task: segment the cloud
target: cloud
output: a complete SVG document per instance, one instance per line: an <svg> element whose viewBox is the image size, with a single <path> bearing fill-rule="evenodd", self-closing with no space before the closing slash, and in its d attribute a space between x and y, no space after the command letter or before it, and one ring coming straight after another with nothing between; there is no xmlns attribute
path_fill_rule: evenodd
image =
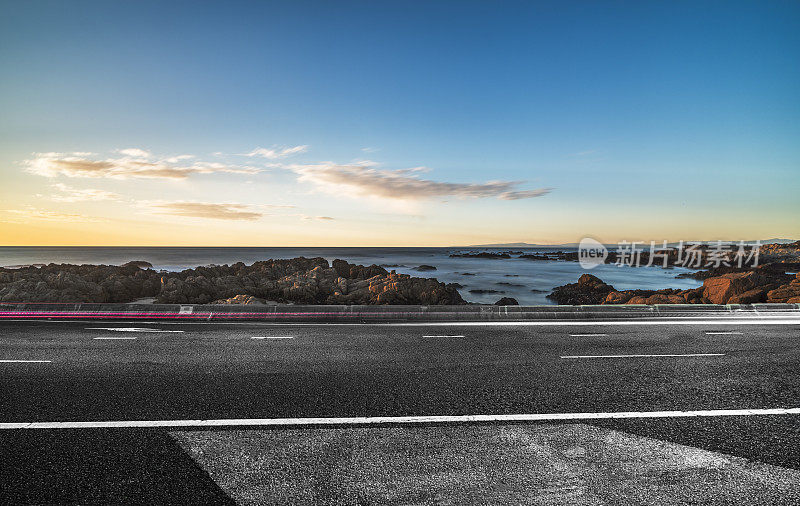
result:
<svg viewBox="0 0 800 506"><path fill-rule="evenodd" d="M195 158L194 155L184 154L172 157L166 158L165 161L171 163L176 163L181 162L181 161L190 159Z"/></svg>
<svg viewBox="0 0 800 506"><path fill-rule="evenodd" d="M538 197L549 193L552 189L516 190L524 182L518 181L490 181L483 183L460 183L442 182L418 178L418 174L427 170L423 167L398 170L382 170L361 164L343 165L327 162L313 165L292 165L287 167L299 176L299 181L312 183L325 192L353 197L365 196L401 200L416 200L446 197L467 198L498 198L504 200L517 200Z"/></svg>
<svg viewBox="0 0 800 506"><path fill-rule="evenodd" d="M197 161L190 164L180 164L175 161L187 160L190 155L184 155L163 160L142 158L129 156L118 158L94 159L72 153L35 153L33 158L22 162L28 172L45 177L53 178L61 175L73 178L149 179L183 180L194 174L207 174L221 172L225 173L254 174L262 171L262 169L248 166L234 166L218 163ZM147 152L132 148L123 151L135 152L139 154Z"/></svg>
<svg viewBox="0 0 800 506"><path fill-rule="evenodd" d="M151 156L150 152L142 149L136 148L127 148L118 150L118 152L127 156L138 158L148 158Z"/></svg>
<svg viewBox="0 0 800 506"><path fill-rule="evenodd" d="M250 152L245 154L245 156L254 157L261 157L269 159L277 159L304 152L308 149L308 145L299 145L294 147L274 148L268 149L259 147Z"/></svg>
<svg viewBox="0 0 800 506"><path fill-rule="evenodd" d="M335 220L335 218L327 216L314 216L300 215L301 219L307 221L312 220L327 221L331 221Z"/></svg>
<svg viewBox="0 0 800 506"><path fill-rule="evenodd" d="M13 223L22 223L31 219L36 220L58 222L98 222L106 220L78 214L61 213L54 211L38 209L30 206L23 209L6 209L5 212L10 214L13 218L5 221Z"/></svg>
<svg viewBox="0 0 800 506"><path fill-rule="evenodd" d="M251 221L256 220L262 217L263 213L253 211L249 206L240 204L193 202L178 201L178 202L153 203L149 206L156 212L163 214L188 217L217 219L226 220L236 220Z"/></svg>
<svg viewBox="0 0 800 506"><path fill-rule="evenodd" d="M532 190L516 191L505 192L498 195L498 198L505 200L516 200L533 198L543 196L551 192L553 188L541 188Z"/></svg>
<svg viewBox="0 0 800 506"><path fill-rule="evenodd" d="M52 186L62 194L51 195L51 200L62 202L97 201L119 200L119 195L116 193L98 189L78 189L61 183L57 183Z"/></svg>

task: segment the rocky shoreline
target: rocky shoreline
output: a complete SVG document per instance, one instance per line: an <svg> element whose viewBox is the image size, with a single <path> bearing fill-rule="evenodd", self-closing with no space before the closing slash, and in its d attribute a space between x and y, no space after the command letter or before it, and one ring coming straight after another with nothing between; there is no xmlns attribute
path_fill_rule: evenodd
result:
<svg viewBox="0 0 800 506"><path fill-rule="evenodd" d="M737 254L741 254L748 259L753 252L748 244L740 252L737 244L729 244L727 249L717 250L713 244L692 245L688 244L682 249L672 246L664 249L656 248L652 257L649 245L637 244L638 252L632 253L629 249L623 252L609 251L603 263L608 264L622 264L634 267L645 266L659 266L669 268L678 267L697 268L710 265L738 265ZM463 251L449 254L450 258L506 259L521 259L533 261L559 261L576 262L580 261L578 251L553 251L530 253L519 251ZM792 263L800 261L800 240L792 243L771 243L761 245L758 252L759 263ZM741 271L742 268L731 267L731 271ZM679 277L694 277L691 275L679 275ZM747 261L744 265L751 265Z"/></svg>
<svg viewBox="0 0 800 506"><path fill-rule="evenodd" d="M248 266L241 262L230 265L201 267L176 272L156 271L147 262L135 261L121 266L54 264L36 267L0 268L0 302L131 302L146 298L154 298L156 303L217 304L293 303L302 304L359 304L459 305L465 304L456 287L442 283L435 279L413 277L387 270L377 265L365 266L350 264L343 260L334 260L330 265L326 259L297 257L293 259L260 261Z"/></svg>
<svg viewBox="0 0 800 506"><path fill-rule="evenodd" d="M686 277L703 281L703 285L697 288L685 290L668 289L658 290L617 290L592 274L583 274L577 282L556 287L547 298L559 304L738 304L761 303L800 303L800 241L787 244L763 244L759 253L762 264L755 267L738 267L734 265L724 265L704 270L682 274L676 277ZM724 258L730 264L731 258Z"/></svg>
<svg viewBox="0 0 800 506"><path fill-rule="evenodd" d="M687 290L668 289L658 290L617 290L592 274L583 274L577 282L557 287L546 297L560 304L582 305L619 304L739 304L762 303L800 303L800 273L790 274L766 270L762 271L755 269L750 271L729 273L705 278L701 287Z"/></svg>
<svg viewBox="0 0 800 506"><path fill-rule="evenodd" d="M229 265L211 265L178 271L157 271L146 261L132 261L120 266L55 264L0 268L0 302L125 303L145 301L159 303L202 304L356 304L458 305L467 303L457 290L468 288L458 283L443 283L434 278L423 278L388 270L379 265L361 266L337 259L330 263L323 258L298 257L293 259L258 261L250 265L240 262ZM619 290L590 274L583 274L577 282L555 287L547 298L557 304L741 304L765 302L800 303L800 242L789 244L769 244L762 246L762 258L768 261L757 267L722 266L678 275L704 282L698 289ZM562 255L526 254L516 251L498 253L481 252L475 257L487 259L527 258L538 260L568 259ZM511 305L518 303L501 289L476 287L468 290L471 295L496 294L503 297L495 304ZM436 266L424 264L410 269L417 271L437 271ZM505 281L494 284L504 287L522 287L522 284ZM474 273L455 272L466 277ZM465 253L458 257L473 255Z"/></svg>

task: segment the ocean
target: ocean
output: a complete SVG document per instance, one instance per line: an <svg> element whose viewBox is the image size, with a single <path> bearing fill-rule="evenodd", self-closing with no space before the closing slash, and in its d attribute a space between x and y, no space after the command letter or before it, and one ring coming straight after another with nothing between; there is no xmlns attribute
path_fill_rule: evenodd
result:
<svg viewBox="0 0 800 506"><path fill-rule="evenodd" d="M493 303L502 297L513 297L522 305L553 304L545 297L554 287L575 282L582 273L590 272L618 289L656 289L671 288L686 289L700 286L701 282L691 279L680 279L675 276L688 270L683 268L637 267L622 267L614 265L600 265L586 272L577 262L555 261L534 261L516 258L506 259L450 258L450 253L470 251L522 251L526 253L539 253L551 251L570 251L569 248L380 248L375 247L355 248L302 248L172 247L0 247L0 266L59 263L119 265L132 260L146 260L159 270L176 271L202 265L235 263L240 261L249 264L261 260L306 257L323 257L330 262L337 258L353 263L367 265L375 264L384 265L387 269L414 276L434 278L447 283L459 283L465 287L459 290L465 300L478 303ZM415 271L414 267L425 264L437 267L432 271ZM499 293L471 294L470 290L494 290Z"/></svg>

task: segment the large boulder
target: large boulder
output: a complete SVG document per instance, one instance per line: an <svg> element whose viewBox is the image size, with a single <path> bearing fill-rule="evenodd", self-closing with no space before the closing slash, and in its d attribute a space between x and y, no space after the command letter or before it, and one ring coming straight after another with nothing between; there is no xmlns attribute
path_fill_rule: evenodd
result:
<svg viewBox="0 0 800 506"><path fill-rule="evenodd" d="M602 304L611 292L615 291L613 286L607 284L597 277L589 274L583 274L579 279L577 283L568 284L554 288L552 292L546 297L555 301L559 304L582 305L589 305Z"/></svg>
<svg viewBox="0 0 800 506"><path fill-rule="evenodd" d="M771 290L767 294L767 302L780 302L797 303L796 299L800 297L800 278L794 278L791 282Z"/></svg>
<svg viewBox="0 0 800 506"><path fill-rule="evenodd" d="M763 271L752 270L752 271L724 274L720 276L705 279L703 283L703 297L712 303L716 304L743 303L741 302L729 302L735 297L734 301L741 301L745 294L744 300L752 299L757 301L760 296L755 290L770 291L780 286L782 280L789 277L783 274L769 274Z"/></svg>

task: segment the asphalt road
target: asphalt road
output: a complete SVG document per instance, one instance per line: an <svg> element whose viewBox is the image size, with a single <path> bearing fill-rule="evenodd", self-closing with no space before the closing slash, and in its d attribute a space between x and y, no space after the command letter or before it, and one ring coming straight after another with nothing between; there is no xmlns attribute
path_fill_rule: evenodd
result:
<svg viewBox="0 0 800 506"><path fill-rule="evenodd" d="M584 325L345 325L241 324L7 321L0 323L0 422L141 420L544 413L781 408L800 407L800 324ZM80 437L84 430L2 431L5 468L23 484L39 475L31 469L60 468L57 458L43 457L55 447L70 448L55 454L73 465L63 482L92 481L93 467L74 466L78 450L71 441L93 441L86 452L107 455L107 467L116 469L144 446L166 448L168 472L180 472L196 485L185 488L223 502L228 500L185 454L160 443L159 431L91 431L92 437ZM800 470L800 419L799 415L596 421L595 425L676 442ZM152 331L116 331L107 329L133 327ZM84 498L74 484L68 487L75 496ZM146 475L139 482L154 481Z"/></svg>
<svg viewBox="0 0 800 506"><path fill-rule="evenodd" d="M475 326L184 324L135 324L139 327L162 332L104 330L134 327L124 323L91 323L3 322L0 326L0 360L41 360L50 362L0 362L0 417L2 422L32 421L232 418L639 411L797 407L800 399L800 325L719 325ZM632 356L710 354L706 356ZM579 358L624 355L619 358Z"/></svg>

